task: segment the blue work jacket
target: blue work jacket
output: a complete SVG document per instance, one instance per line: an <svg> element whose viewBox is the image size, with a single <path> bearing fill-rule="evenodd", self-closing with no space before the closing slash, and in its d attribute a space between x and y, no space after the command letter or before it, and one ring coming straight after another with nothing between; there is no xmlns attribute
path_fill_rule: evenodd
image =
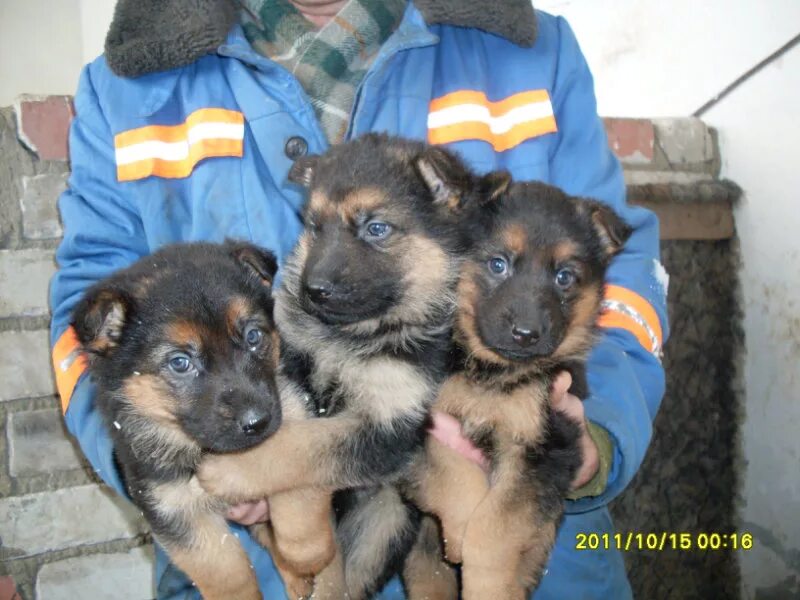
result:
<svg viewBox="0 0 800 600"><path fill-rule="evenodd" d="M477 170L507 169L519 180L539 180L559 186L569 193L608 202L635 229L632 236L609 270L603 335L590 357L588 373L592 396L584 402L587 417L607 430L614 447L613 463L604 494L568 502L567 514L536 599L631 597L620 553L615 550L575 550L578 533L614 533L606 504L624 489L640 466L651 436L651 425L665 387L659 353L666 334L665 277L660 265L658 223L652 212L626 204L623 177L597 113L591 73L566 21L538 11L539 36L531 49L476 29L427 24L411 3L401 23L382 48L357 91L347 138L376 130L449 146ZM67 425L101 478L120 493L125 493L112 457L111 439L95 405L92 380L85 375L70 326L70 312L89 285L170 242L243 238L272 249L281 260L290 252L301 230L302 189L286 181L292 159L307 145L309 153L323 153L328 145L306 94L291 73L254 51L237 25L217 50L184 67L127 80L112 73L102 55L83 70L75 102L76 116L70 131L71 179L59 202L65 234L57 253L59 268L51 284L53 360ZM265 598L283 598L283 585L267 553L249 538L244 528L232 526L251 557ZM157 580L158 598L196 598L199 594L159 551ZM393 579L379 597L402 598L400 583Z"/></svg>

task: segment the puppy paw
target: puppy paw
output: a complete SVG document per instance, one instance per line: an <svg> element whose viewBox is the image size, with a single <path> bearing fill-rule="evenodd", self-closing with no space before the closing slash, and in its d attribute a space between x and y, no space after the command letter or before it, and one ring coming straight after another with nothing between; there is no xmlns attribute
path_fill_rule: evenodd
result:
<svg viewBox="0 0 800 600"><path fill-rule="evenodd" d="M462 561L462 547L461 543L457 543L450 540L450 538L446 538L444 541L444 553L447 561L453 564L460 564Z"/></svg>
<svg viewBox="0 0 800 600"><path fill-rule="evenodd" d="M315 539L292 541L287 541L281 538L277 538L277 546L283 557L293 571L299 574L308 576L320 573L333 559L336 552L336 546L332 539L328 540L323 537Z"/></svg>
<svg viewBox="0 0 800 600"><path fill-rule="evenodd" d="M313 578L300 576L295 574L290 571L282 571L278 570L283 580L286 589L287 595L290 600L306 600L312 597L314 589Z"/></svg>
<svg viewBox="0 0 800 600"><path fill-rule="evenodd" d="M198 468L196 475L201 486L210 495L221 498L230 503L235 503L264 497L252 484L252 473L237 455L210 455L204 458Z"/></svg>
<svg viewBox="0 0 800 600"><path fill-rule="evenodd" d="M461 524L442 519L442 525L444 552L447 561L454 564L461 564L463 555L464 533L465 527Z"/></svg>

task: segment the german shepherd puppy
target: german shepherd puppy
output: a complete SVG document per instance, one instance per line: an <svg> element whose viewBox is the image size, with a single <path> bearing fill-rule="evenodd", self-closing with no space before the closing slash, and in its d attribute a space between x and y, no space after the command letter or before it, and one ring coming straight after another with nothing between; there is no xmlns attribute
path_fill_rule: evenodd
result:
<svg viewBox="0 0 800 600"><path fill-rule="evenodd" d="M424 510L435 513L442 522L447 560L462 563L462 597L466 600L502 599L522 600L539 581L563 514L563 503L581 461L579 425L549 406L549 392L554 375L565 369L573 372L578 384L572 388L586 391L584 362L594 340L607 266L630 235L630 229L610 208L598 202L571 197L556 188L539 183L512 183L501 195L467 208L473 247L458 284L458 308L454 333L457 350L454 372L443 385L434 408L458 418L466 435L485 451L491 462L489 480L480 468L435 441L427 441L424 465L416 471L411 494ZM436 561L436 542L417 544Z"/></svg>
<svg viewBox="0 0 800 600"><path fill-rule="evenodd" d="M223 515L226 504L202 491L194 473L204 453L235 453L259 443L279 430L282 420L304 414L304 406L280 402L276 380L279 356L279 341L273 319L272 280L277 268L274 255L251 244L229 242L223 245L198 243L168 246L90 288L73 312L73 324L84 351L89 355L89 371L97 386L97 402L113 437L116 459L131 499L143 512L155 535L177 566L189 576L207 600L261 599L258 585L246 554L229 530ZM321 519L314 523L313 537L324 544L325 530L329 523L330 502L323 496L322 506L304 505L306 520ZM272 532L258 524L252 531L262 543L271 544Z"/></svg>
<svg viewBox="0 0 800 600"><path fill-rule="evenodd" d="M305 487L351 491L338 495L337 534L341 555L335 564L344 569L344 580L329 568L317 579L314 598L362 598L371 594L398 568L415 536L415 513L392 485L423 443L429 409L446 374L464 237L453 209L463 200L445 188L442 182L456 179L472 192L497 187L494 177L474 178L452 154L423 144L372 134L331 149L325 156L298 159L289 176L310 190L304 216L306 228L286 266L284 279L276 300L276 318L284 344L282 353L297 396L321 417L316 420L287 424L266 442L234 457L221 455L208 458L200 468L201 483L211 492L233 500L256 498Z"/></svg>

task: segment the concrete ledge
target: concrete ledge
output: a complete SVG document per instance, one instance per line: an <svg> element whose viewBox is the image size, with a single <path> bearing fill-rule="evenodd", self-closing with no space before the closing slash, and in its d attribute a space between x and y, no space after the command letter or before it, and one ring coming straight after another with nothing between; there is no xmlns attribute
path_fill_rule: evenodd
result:
<svg viewBox="0 0 800 600"><path fill-rule="evenodd" d="M639 205L654 211L658 216L660 224L660 237L662 241L671 240L713 240L728 239L734 236L735 230L732 209L729 204L719 203L699 204L695 205L685 204L664 204L642 201Z"/></svg>
<svg viewBox="0 0 800 600"><path fill-rule="evenodd" d="M692 185L666 184L650 184L628 187L628 202L652 210L658 216L660 223L660 236L662 240L713 240L728 239L734 236L735 230L733 207L741 195L741 189L730 181L702 181Z"/></svg>

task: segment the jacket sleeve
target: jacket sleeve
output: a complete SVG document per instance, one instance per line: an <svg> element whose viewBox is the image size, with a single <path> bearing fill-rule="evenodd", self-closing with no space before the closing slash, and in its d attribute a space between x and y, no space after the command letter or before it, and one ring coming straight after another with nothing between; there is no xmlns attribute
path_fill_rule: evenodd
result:
<svg viewBox="0 0 800 600"><path fill-rule="evenodd" d="M50 297L52 314L51 331L51 344L57 384L68 430L77 438L82 450L101 478L124 495L123 485L114 464L112 444L107 428L94 401L94 385L85 372L85 361L77 352L77 341L70 326L72 309L89 286L148 253L144 230L138 213L126 198L116 177L113 136L101 109L92 79L96 63L86 67L82 73L75 101L76 116L71 126L69 142L72 171L67 189L59 199L59 207L64 228L64 236L56 254L58 269L51 282Z"/></svg>
<svg viewBox="0 0 800 600"><path fill-rule="evenodd" d="M613 207L634 230L624 249L614 260L609 270L600 324L603 332L589 359L588 376L590 395L584 406L588 420L600 426L609 433L613 449L612 463L606 488L599 496L582 498L568 504L568 512L583 512L607 503L623 490L635 474L643 459L652 434L652 423L664 392L665 380L660 360L661 346L667 335L666 292L667 277L659 260L659 229L657 217L648 210L627 205L624 181L619 163L610 150L603 125L597 114L592 75L568 24L559 17L559 63L552 98L558 129L557 137L550 157L551 182L571 194L601 200Z"/></svg>

